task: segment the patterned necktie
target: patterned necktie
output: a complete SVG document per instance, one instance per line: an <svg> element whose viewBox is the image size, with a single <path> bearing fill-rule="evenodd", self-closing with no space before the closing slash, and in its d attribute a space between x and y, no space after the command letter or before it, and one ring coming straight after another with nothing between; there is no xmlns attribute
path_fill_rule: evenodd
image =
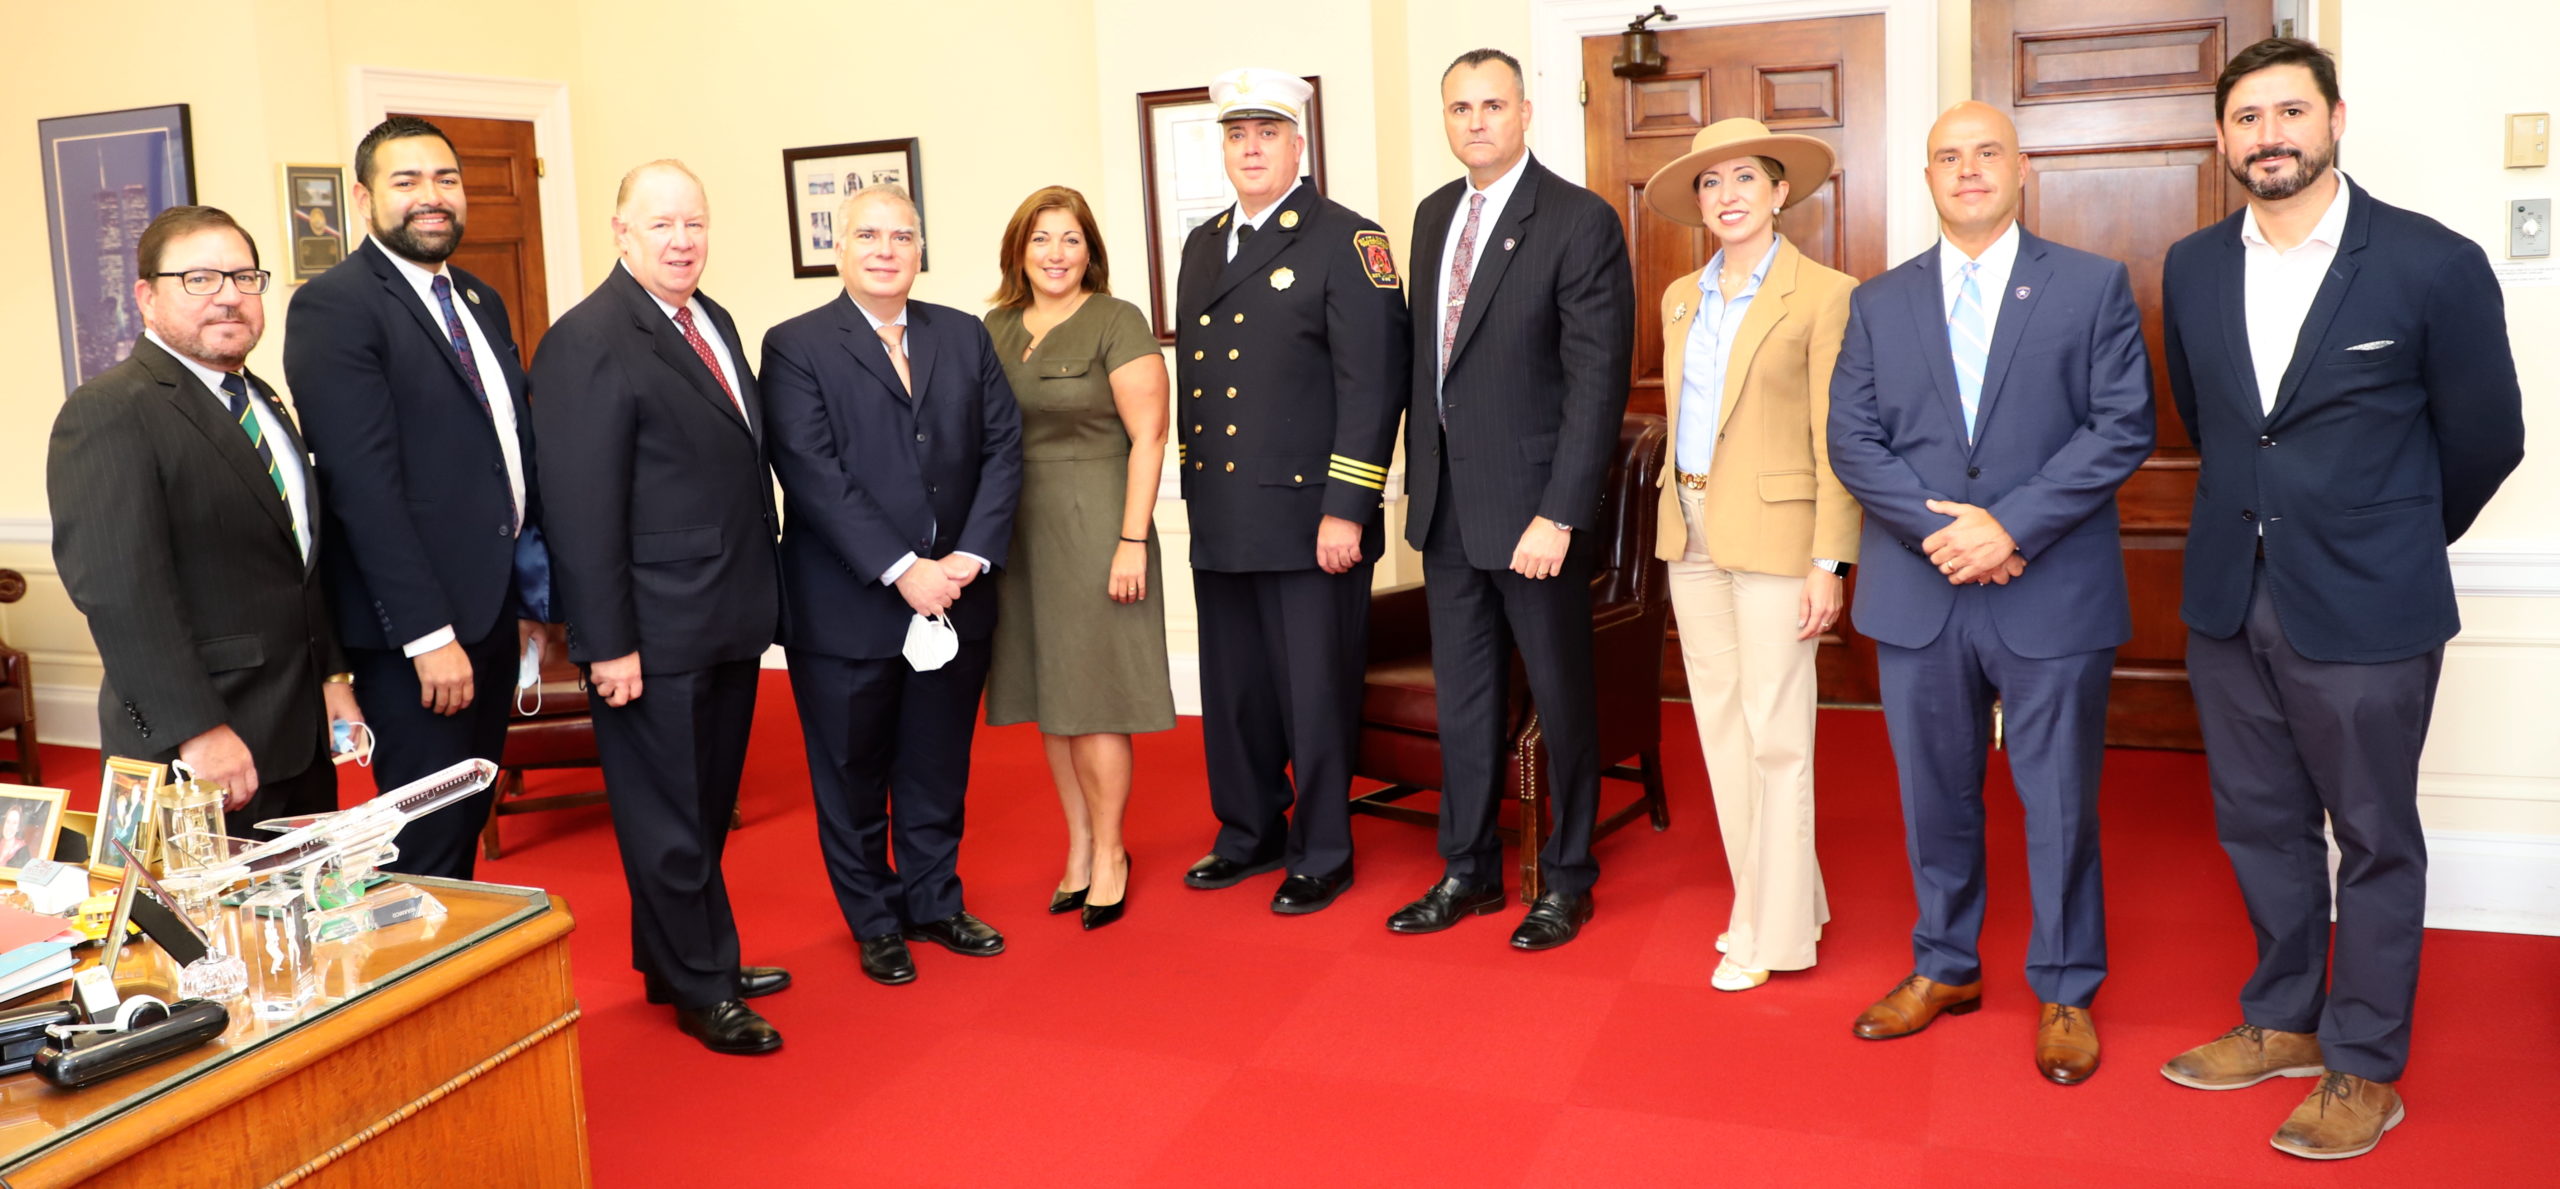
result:
<svg viewBox="0 0 2560 1189"><path fill-rule="evenodd" d="M289 500L279 466L252 407L245 378L238 373L226 374L221 382L226 405L249 440L280 500ZM298 550L308 548L288 505L287 519Z"/></svg>
<svg viewBox="0 0 2560 1189"><path fill-rule="evenodd" d="M709 370L724 394L728 395L744 420L745 411L735 392L731 389L728 381L707 341L697 328L691 308L687 306L677 310L674 319L682 335Z"/></svg>
<svg viewBox="0 0 2560 1189"><path fill-rule="evenodd" d="M903 348L903 338L907 328L899 323L881 324L877 329L877 333L886 346L887 354L895 369L904 393L912 399L913 385L909 361Z"/></svg>
<svg viewBox="0 0 2560 1189"><path fill-rule="evenodd" d="M1990 335L1977 279L1979 261L1969 261L1961 267L1961 283L1954 308L1948 319L1948 333L1968 439L1973 441Z"/></svg>
<svg viewBox="0 0 2560 1189"><path fill-rule="evenodd" d="M1453 255L1445 304L1446 308L1441 348L1441 369L1445 375L1454 346L1468 293L1484 195L1479 192L1471 194L1467 220Z"/></svg>
<svg viewBox="0 0 2560 1189"><path fill-rule="evenodd" d="M431 289L440 307L452 347L456 353L461 371L486 413L490 413L489 402L467 334L452 299L450 278L439 273L432 279Z"/></svg>

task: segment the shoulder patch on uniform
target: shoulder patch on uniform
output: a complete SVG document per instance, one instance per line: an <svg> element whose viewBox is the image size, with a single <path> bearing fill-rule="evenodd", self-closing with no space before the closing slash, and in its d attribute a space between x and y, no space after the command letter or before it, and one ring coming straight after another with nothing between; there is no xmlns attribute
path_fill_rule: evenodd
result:
<svg viewBox="0 0 2560 1189"><path fill-rule="evenodd" d="M1400 288L1401 280L1391 253L1389 238L1385 232L1377 230L1362 230L1355 233L1352 238L1355 249L1360 255L1367 278L1374 287L1389 289Z"/></svg>

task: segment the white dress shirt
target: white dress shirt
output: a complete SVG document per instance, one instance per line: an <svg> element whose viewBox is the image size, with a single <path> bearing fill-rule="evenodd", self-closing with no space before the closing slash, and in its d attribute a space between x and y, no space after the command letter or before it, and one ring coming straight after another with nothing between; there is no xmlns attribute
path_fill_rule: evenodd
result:
<svg viewBox="0 0 2560 1189"><path fill-rule="evenodd" d="M1434 331L1446 326L1447 305L1453 304L1450 291L1457 250L1467 222L1472 194L1483 194L1484 202L1478 216L1478 232L1468 264L1468 272L1471 282L1478 272L1493 231L1532 158L1530 153L1524 153L1505 174L1481 189L1470 187L1460 194L1447 229L1439 266L1437 291L1441 294L1443 308L1434 312ZM1435 332L1432 341L1437 342L1440 336ZM1441 372L1441 379L1445 380L1445 367Z"/></svg>
<svg viewBox="0 0 2560 1189"><path fill-rule="evenodd" d="M1248 216L1244 213L1241 200L1236 204L1235 213L1226 236L1226 259L1232 261L1240 247L1239 234L1243 227L1250 226L1259 231L1275 212L1285 206L1289 198L1304 183L1302 179L1296 182L1277 199L1256 214Z"/></svg>
<svg viewBox="0 0 2560 1189"><path fill-rule="evenodd" d="M2019 225L2013 222L1979 257L1969 257L1942 236L1939 255L1944 316L1952 320L1962 283L1962 266L1969 262L1979 263L1975 278L1984 313L1989 322L1987 329L1996 335L1999 314L2021 243Z"/></svg>
<svg viewBox="0 0 2560 1189"><path fill-rule="evenodd" d="M310 528L306 461L293 450L293 438L284 431L272 406L255 395L263 387L242 374L253 394L249 402L281 477L298 547L306 566L311 559L312 539ZM199 379L214 396L225 420L233 419L221 383L230 374L213 370L173 349L157 332L146 329L144 336L170 354Z"/></svg>
<svg viewBox="0 0 2560 1189"><path fill-rule="evenodd" d="M480 326L473 302L459 283L449 284L450 296L465 333L483 389L507 475L520 533L526 505L524 467L511 391L507 388L503 371L497 365L498 356ZM443 310L431 287L436 276L448 274L442 263L431 270L376 243L377 247L411 285L438 330L446 328ZM456 641L454 630L447 625L403 645L404 656L414 658Z"/></svg>
<svg viewBox="0 0 2560 1189"><path fill-rule="evenodd" d="M879 580L884 587L894 585L920 558L911 550L881 573ZM857 302L855 306L876 334L881 327L891 325L909 328L908 309L903 303L894 318L884 320L876 317ZM913 355L911 337L902 330L898 345L902 356L912 361ZM969 558L980 565L982 575L991 569L991 564L982 556L955 549L955 554ZM921 394L910 394L920 400ZM885 339L883 345L885 355Z"/></svg>
<svg viewBox="0 0 2560 1189"><path fill-rule="evenodd" d="M2240 230L2244 251L2245 282L2244 297L2246 332L2263 415L2272 413L2283 377L2288 369L2304 322L2335 257L2348 212L2350 188L2344 174L2325 213L2304 240L2290 249L2276 249L2264 236L2252 206L2245 211Z"/></svg>
<svg viewBox="0 0 2560 1189"><path fill-rule="evenodd" d="M741 399L738 373L729 347L722 339L698 296L689 296L684 309L691 311L695 329L710 347L726 389L743 420L747 416ZM644 286L643 290L670 321L674 323L678 307L665 302ZM681 338L683 328L679 324L676 329ZM617 261L617 268L622 269L623 265Z"/></svg>

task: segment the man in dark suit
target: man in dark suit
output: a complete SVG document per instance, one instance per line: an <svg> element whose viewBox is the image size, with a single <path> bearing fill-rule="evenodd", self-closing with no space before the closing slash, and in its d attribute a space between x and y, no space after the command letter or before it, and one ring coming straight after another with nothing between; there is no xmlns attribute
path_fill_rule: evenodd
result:
<svg viewBox="0 0 2560 1189"><path fill-rule="evenodd" d="M369 131L356 148L353 196L372 233L351 256L300 289L289 306L285 372L306 420L334 540L328 563L330 598L358 693L379 731L374 779L387 790L472 757L495 761L502 749L523 640L548 611L548 560L541 543L527 386L504 307L494 289L446 262L463 234L467 203L455 150L436 126L414 117L393 117ZM403 828L394 870L467 879L495 792L487 791Z"/></svg>
<svg viewBox="0 0 2560 1189"><path fill-rule="evenodd" d="M2331 168L2346 119L2329 53L2300 40L2268 39L2235 56L2217 83L2218 149L2250 196L2246 209L2175 244L2164 263L2163 305L2169 381L2177 410L2202 458L2184 570L2189 666L2206 744L2217 822L2258 942L2259 964L2240 992L2241 1025L2167 1063L2164 1076L2190 1087L2225 1090L2279 1076L2326 1076L2272 1137L2273 1147L2309 1159L2361 1155L2405 1114L2394 1084L2405 1067L2425 914L2427 857L2415 789L2445 643L2460 627L2447 553L2522 458L2524 424L2500 287L2479 247L2429 218L2382 203ZM2331 896L2324 813L2341 854Z"/></svg>
<svg viewBox="0 0 2560 1189"><path fill-rule="evenodd" d="M1407 432L1411 501L1405 536L1423 555L1445 773L1439 836L1445 878L1387 922L1396 933L1433 933L1504 904L1497 822L1510 656L1518 648L1549 747L1554 828L1539 858L1546 886L1510 939L1518 950L1545 950L1571 941L1592 914L1597 865L1589 853L1598 805L1597 709L1591 648L1590 576L1600 543L1592 527L1624 412L1634 329L1633 277L1620 223L1604 199L1547 171L1525 148L1531 113L1516 58L1487 48L1459 56L1441 80L1445 131L1468 176L1433 192L1417 209L1412 366Z"/></svg>
<svg viewBox="0 0 2560 1189"><path fill-rule="evenodd" d="M530 371L544 399L534 408L546 524L571 659L586 667L597 743L632 904L633 958L651 1001L675 1005L679 1027L718 1053L753 1054L778 1050L781 1035L741 1001L787 988L789 973L772 967L743 967L721 860L746 756L762 654L778 630L777 531L756 384L732 317L698 289L709 252L708 204L699 181L678 162L660 160L632 170L618 192L613 224L620 263L602 285L550 328Z"/></svg>
<svg viewBox="0 0 2560 1189"><path fill-rule="evenodd" d="M1406 364L1405 314L1388 236L1372 222L1323 196L1297 172L1306 143L1299 127L1312 90L1302 78L1246 67L1213 79L1227 173L1239 203L1192 231L1183 250L1176 307L1181 479L1192 532L1192 562L1199 618L1203 730L1212 809L1222 824L1211 851L1185 873L1187 886L1216 890L1285 866L1272 911L1297 916L1325 909L1354 879L1348 799L1365 662L1370 576L1383 547L1382 499Z"/></svg>
<svg viewBox="0 0 2560 1189"><path fill-rule="evenodd" d="M1942 223L1941 243L1857 289L1833 384L1828 431L1835 473L1866 510L1854 623L1875 641L1918 904L1914 972L1855 1021L1858 1037L1889 1040L1981 1006L1981 970L1976 947L1985 899L1982 786L1994 698L2004 707L2009 764L2024 808L2034 913L2027 977L2042 1004L2034 1054L2040 1074L2062 1086L2083 1082L2098 1066L2098 1040L2088 1009L2107 971L2097 812L2107 693L2115 648L2132 636L2114 494L2154 446L2149 362L2125 265L2028 235L2017 223L2027 167L2007 116L1971 101L1949 109L1932 128L1927 173Z"/></svg>
<svg viewBox="0 0 2560 1189"><path fill-rule="evenodd" d="M330 720L361 722L315 564L324 534L299 432L268 386L243 366L263 332L263 291L270 280L246 231L215 207L181 206L157 215L138 240L135 298L147 329L126 359L75 391L57 416L46 465L55 560L72 600L88 618L105 670L99 701L102 754L165 762L182 759L202 778L225 786L232 832L251 837L258 819L336 809L336 778L329 745Z"/></svg>
<svg viewBox="0 0 2560 1189"><path fill-rule="evenodd" d="M891 986L914 980L906 939L927 940L969 957L1002 953L1003 936L966 910L956 868L978 700L988 671L997 606L995 585L976 586L1006 558L1022 476L1020 411L982 322L956 309L908 300L924 246L918 212L901 187L872 185L846 197L836 214L836 254L845 294L772 329L765 338L762 371L773 461L788 512L781 556L790 676L804 733L825 861L867 976Z"/></svg>

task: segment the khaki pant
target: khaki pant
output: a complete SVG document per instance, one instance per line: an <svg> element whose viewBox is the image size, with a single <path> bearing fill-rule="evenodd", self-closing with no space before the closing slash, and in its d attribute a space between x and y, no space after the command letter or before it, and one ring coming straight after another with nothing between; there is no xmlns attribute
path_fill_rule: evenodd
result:
<svg viewBox="0 0 2560 1189"><path fill-rule="evenodd" d="M1815 965L1817 940L1829 914L1815 850L1813 780L1817 641L1796 639L1804 578L1720 569L1708 558L1703 530L1703 493L1683 489L1679 500L1689 542L1682 560L1668 563L1669 585L1694 712L1735 893L1728 931L1728 959L1745 970L1800 970Z"/></svg>

